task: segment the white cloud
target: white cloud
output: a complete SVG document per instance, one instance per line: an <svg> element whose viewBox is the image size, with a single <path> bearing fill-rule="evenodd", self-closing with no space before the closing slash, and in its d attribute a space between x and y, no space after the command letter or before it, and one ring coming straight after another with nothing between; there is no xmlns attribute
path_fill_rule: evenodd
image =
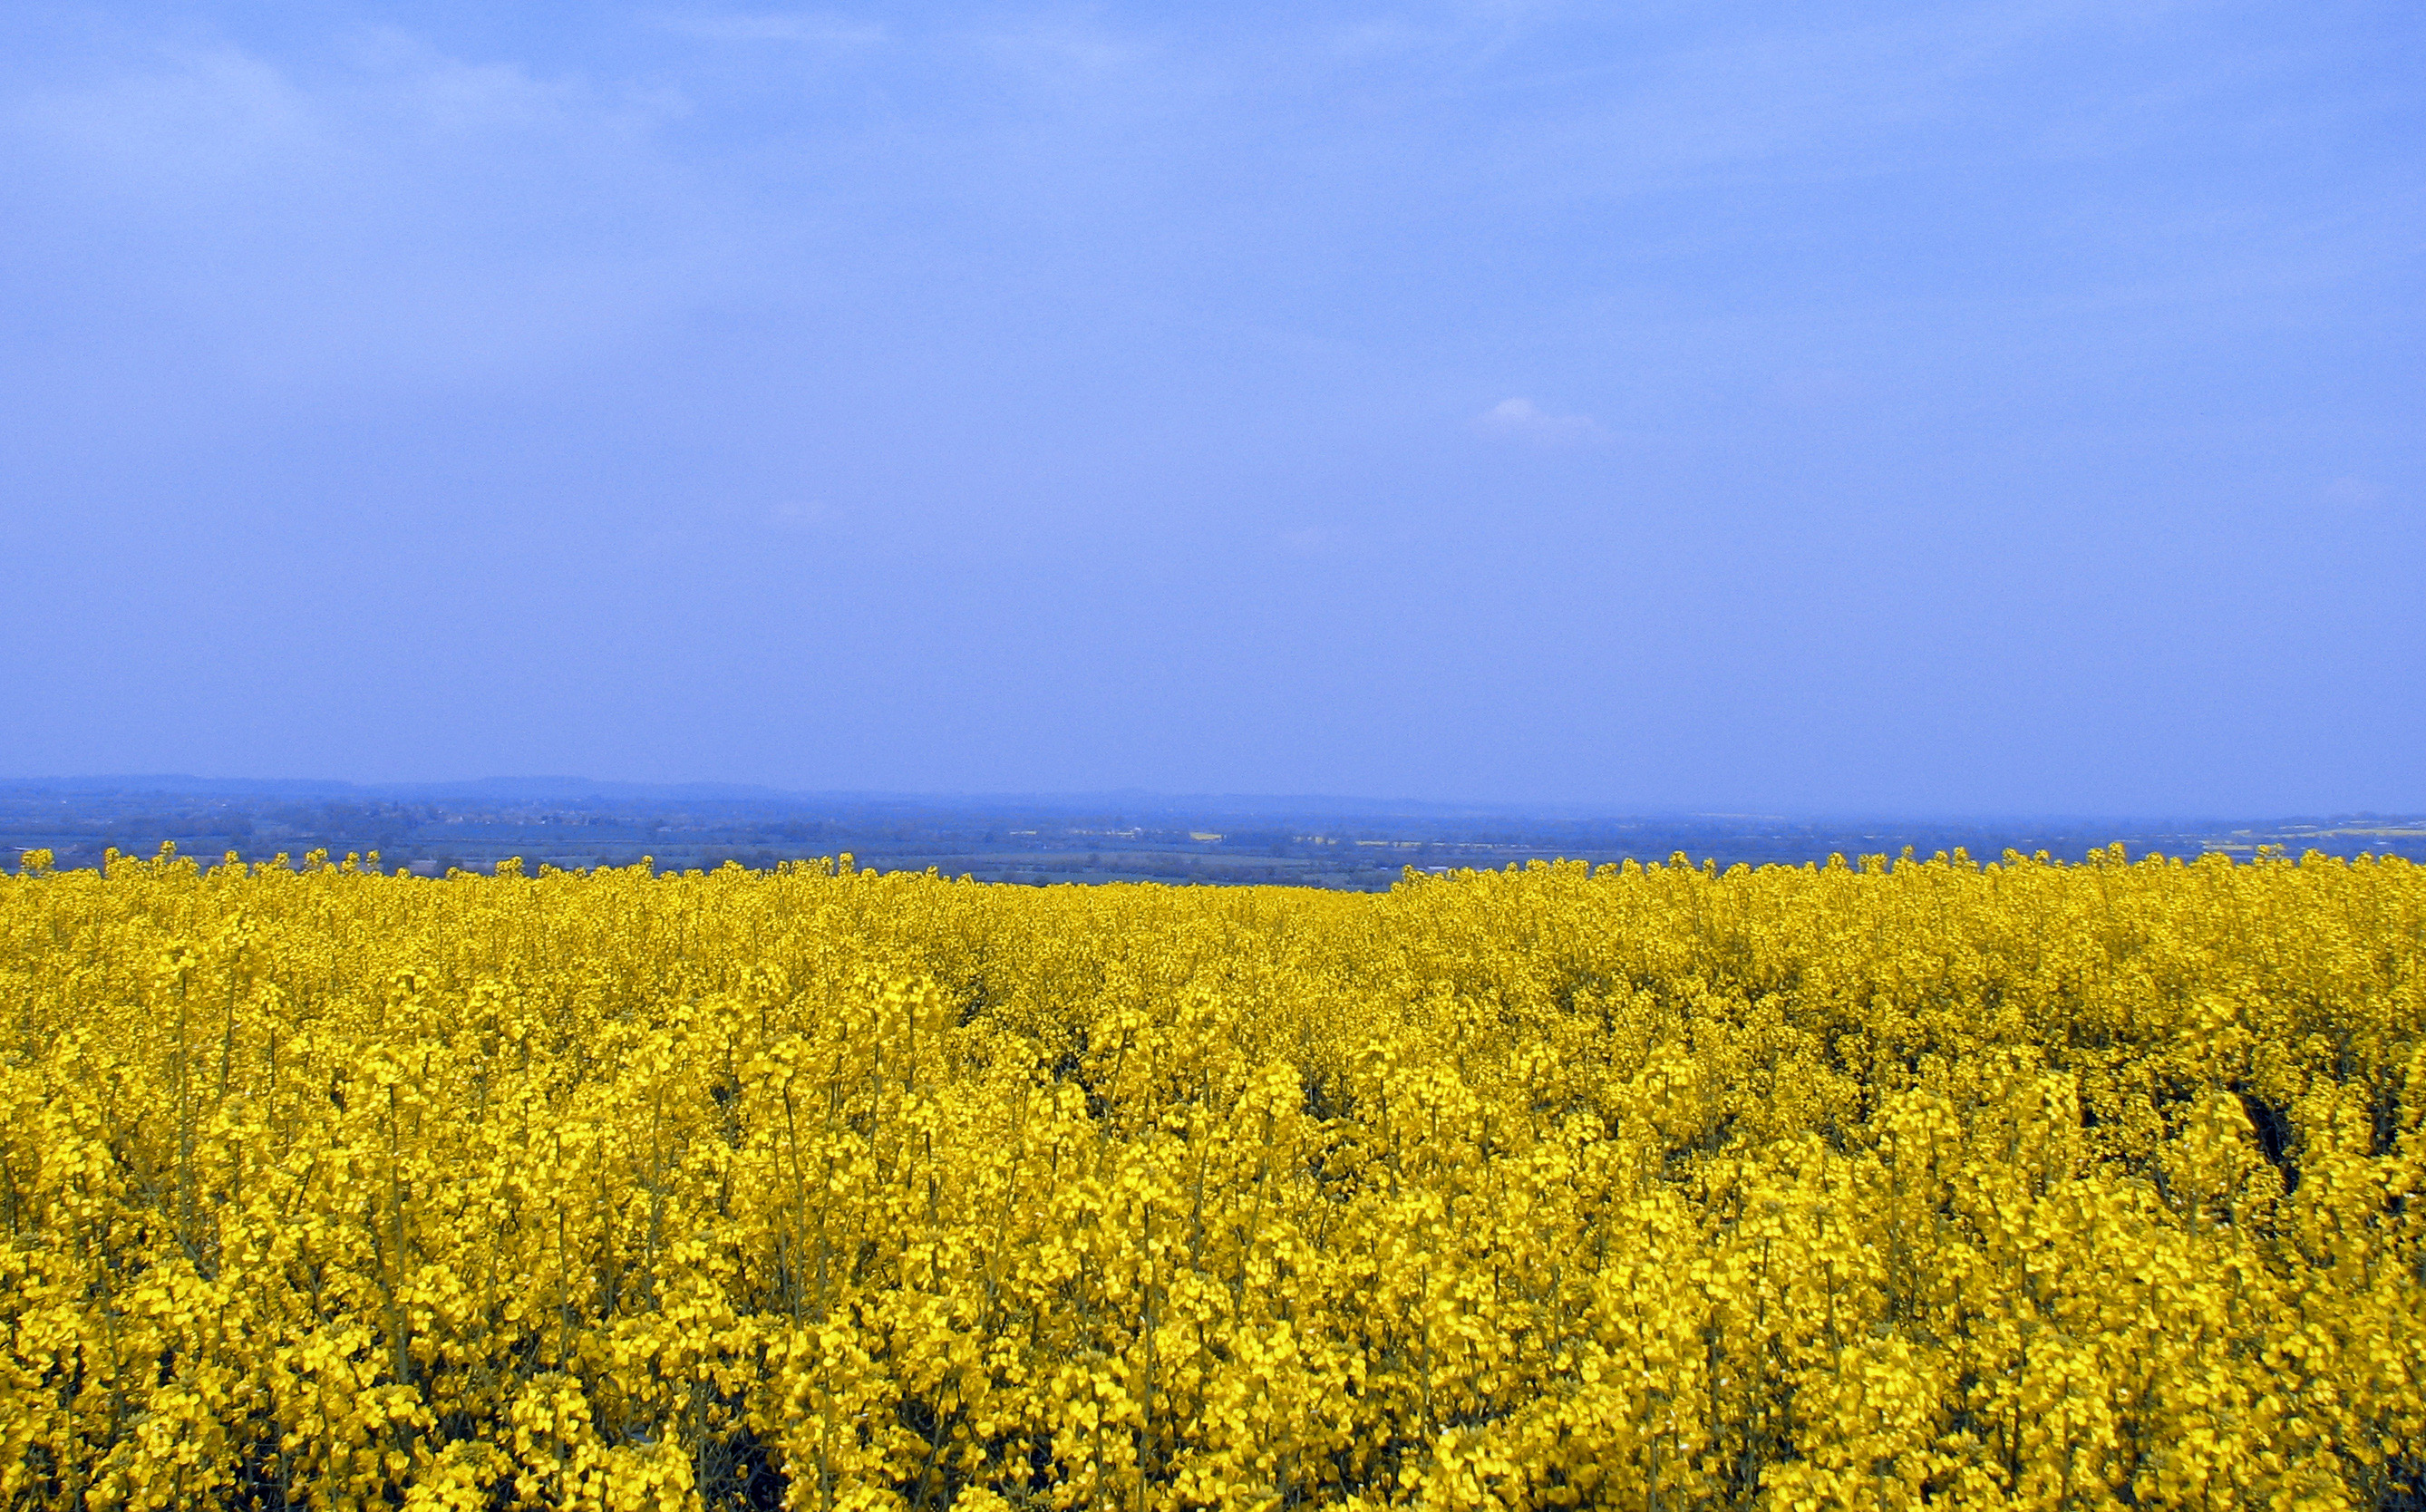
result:
<svg viewBox="0 0 2426 1512"><path fill-rule="evenodd" d="M1574 414L1555 414L1544 411L1530 399L1522 396L1507 398L1474 419L1473 426L1482 436L1549 445L1590 443L1607 439L1607 432L1591 417Z"/></svg>

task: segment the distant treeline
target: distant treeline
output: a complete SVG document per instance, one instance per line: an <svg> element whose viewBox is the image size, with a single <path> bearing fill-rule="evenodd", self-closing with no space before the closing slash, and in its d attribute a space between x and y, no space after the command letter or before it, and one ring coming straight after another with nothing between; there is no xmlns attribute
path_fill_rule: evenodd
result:
<svg viewBox="0 0 2426 1512"><path fill-rule="evenodd" d="M1820 862L1831 856L2039 853L2068 861L2119 840L2134 853L2255 855L2261 847L2426 859L2426 816L2359 814L2262 820L2150 821L2123 818L1951 821L1829 820L1757 815L1609 815L1315 799L1112 797L964 799L785 794L740 788L660 788L547 780L388 789L329 783L211 782L187 778L0 782L0 860L47 848L61 868L97 866L109 850L151 856L164 844L202 859L352 854L428 875L490 870L509 858L568 869L653 861L661 868L754 867L850 852L862 866L1024 882L1142 880L1378 889L1416 869L1494 868L1538 859L1664 860L1675 853L1722 865Z"/></svg>

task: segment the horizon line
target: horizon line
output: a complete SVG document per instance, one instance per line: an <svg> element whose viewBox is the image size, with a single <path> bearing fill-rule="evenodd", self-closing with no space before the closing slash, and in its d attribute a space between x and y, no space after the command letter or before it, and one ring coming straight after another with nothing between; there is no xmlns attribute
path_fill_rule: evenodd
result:
<svg viewBox="0 0 2426 1512"><path fill-rule="evenodd" d="M733 798L865 802L950 807L992 803L1019 803L1058 808L1126 799L1171 807L1245 802L1258 807L1347 805L1354 808L1613 821L1641 820L1773 823L1843 823L2219 824L2426 818L2410 811L2355 808L2281 812L1976 810L1849 808L1708 809L1570 799L1451 799L1308 793L1176 792L1134 786L1095 789L1013 790L813 789L717 779L670 780L603 779L565 774L532 774L431 780L360 780L333 778L206 777L189 773L105 773L0 778L0 789L74 789L236 796L280 790L473 796L484 790L504 798L515 788L585 790L590 796L637 797L658 794L702 799ZM527 799L551 796L535 792L518 795Z"/></svg>

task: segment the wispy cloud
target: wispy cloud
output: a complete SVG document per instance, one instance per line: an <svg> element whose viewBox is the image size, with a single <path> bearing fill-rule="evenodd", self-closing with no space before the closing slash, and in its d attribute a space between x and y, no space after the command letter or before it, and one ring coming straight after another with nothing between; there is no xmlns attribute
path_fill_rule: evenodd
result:
<svg viewBox="0 0 2426 1512"><path fill-rule="evenodd" d="M1607 432L1592 418L1578 414L1560 414L1544 411L1531 399L1520 396L1505 399L1475 418L1473 427L1484 437L1548 445L1569 445L1592 443L1607 439Z"/></svg>
<svg viewBox="0 0 2426 1512"><path fill-rule="evenodd" d="M574 351L593 352L731 288L743 245L730 217L656 136L672 105L633 90L454 56L400 32L373 30L351 35L320 60L286 61L225 43L153 52L88 77L0 94L0 195L24 207L29 244L55 260L54 303L84 312L96 336L53 361L97 361L116 330L151 368L186 341L182 366L250 384L459 383ZM121 309L154 312L139 323L117 316Z"/></svg>

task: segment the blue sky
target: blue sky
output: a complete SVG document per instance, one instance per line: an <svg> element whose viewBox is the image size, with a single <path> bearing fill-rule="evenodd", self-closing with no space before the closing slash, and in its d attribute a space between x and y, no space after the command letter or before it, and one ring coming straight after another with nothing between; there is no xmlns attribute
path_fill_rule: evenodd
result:
<svg viewBox="0 0 2426 1512"><path fill-rule="evenodd" d="M842 6L17 3L0 20L0 775L156 771L398 780L548 772L827 789L1312 793L1789 812L2262 813L2426 807L2426 10L2400 3Z"/></svg>

